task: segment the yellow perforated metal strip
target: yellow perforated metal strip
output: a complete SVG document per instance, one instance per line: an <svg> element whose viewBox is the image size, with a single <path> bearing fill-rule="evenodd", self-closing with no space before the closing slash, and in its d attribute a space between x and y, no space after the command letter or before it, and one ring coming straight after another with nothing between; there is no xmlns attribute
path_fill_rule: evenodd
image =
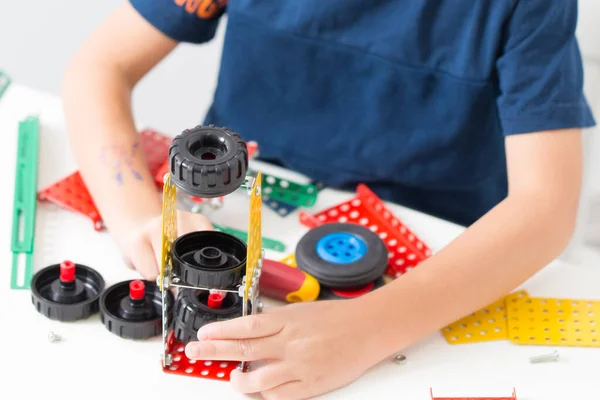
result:
<svg viewBox="0 0 600 400"><path fill-rule="evenodd" d="M250 209L249 214L248 237L246 275L245 292L247 297L249 294L249 290L252 285L255 278L254 273L255 268L262 253L262 228L261 224L262 218L262 189L261 184L262 180L262 176L260 172L258 172L253 184L250 194Z"/></svg>
<svg viewBox="0 0 600 400"><path fill-rule="evenodd" d="M443 328L442 332L447 341L451 344L460 344L502 340L508 339L506 304L504 304L508 298L518 298L527 296L527 292L523 291L519 291L505 297L458 321Z"/></svg>
<svg viewBox="0 0 600 400"><path fill-rule="evenodd" d="M539 298L513 296L507 300L507 311L509 340L516 344L594 347L600 347L600 301L573 299Z"/></svg>
<svg viewBox="0 0 600 400"><path fill-rule="evenodd" d="M165 175L163 190L162 215L162 235L161 254L160 273L159 284L161 292L163 288L163 279L166 273L170 273L172 263L171 262L171 248L174 241L177 237L177 220L176 197L177 193L176 188L171 181L169 173Z"/></svg>

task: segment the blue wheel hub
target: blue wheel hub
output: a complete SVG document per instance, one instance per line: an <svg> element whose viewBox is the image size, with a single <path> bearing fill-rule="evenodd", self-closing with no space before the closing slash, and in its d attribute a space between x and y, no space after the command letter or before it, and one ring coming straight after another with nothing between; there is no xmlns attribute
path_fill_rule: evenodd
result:
<svg viewBox="0 0 600 400"><path fill-rule="evenodd" d="M367 244L358 236L350 233L340 232L326 234L317 242L316 247L317 254L325 261L335 264L349 264L357 261L363 258L367 252Z"/></svg>

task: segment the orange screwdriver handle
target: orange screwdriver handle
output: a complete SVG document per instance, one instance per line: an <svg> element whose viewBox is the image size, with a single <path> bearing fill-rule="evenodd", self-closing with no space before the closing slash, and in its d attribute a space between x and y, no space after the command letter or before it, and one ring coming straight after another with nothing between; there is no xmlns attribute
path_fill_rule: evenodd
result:
<svg viewBox="0 0 600 400"><path fill-rule="evenodd" d="M313 301L317 299L320 291L320 286L317 280L303 271L280 262L266 259L263 261L259 283L259 290L262 295L271 298L286 301L292 303Z"/></svg>

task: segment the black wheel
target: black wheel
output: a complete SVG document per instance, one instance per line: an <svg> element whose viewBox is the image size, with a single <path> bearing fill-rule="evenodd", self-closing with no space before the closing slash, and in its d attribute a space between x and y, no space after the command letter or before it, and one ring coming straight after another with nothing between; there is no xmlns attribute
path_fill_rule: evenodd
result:
<svg viewBox="0 0 600 400"><path fill-rule="evenodd" d="M203 326L212 322L228 320L242 316L242 300L237 293L228 292L219 294L210 292L205 290L181 289L178 294L174 314L174 332L175 338L183 344L197 340L197 331ZM209 300L209 296L219 296L219 300L213 301Z"/></svg>
<svg viewBox="0 0 600 400"><path fill-rule="evenodd" d="M382 240L374 233L360 225L348 223L328 223L312 229L303 236L296 247L296 257L297 267L314 277L324 287L349 290L364 286L383 276L388 264L388 251Z"/></svg>
<svg viewBox="0 0 600 400"><path fill-rule="evenodd" d="M100 299L100 305L101 321L109 331L123 338L142 340L161 335L162 329L162 295L158 286L155 282L140 280L127 280L113 285L104 291ZM174 295L168 291L166 301L168 324L170 324L172 307L174 302Z"/></svg>
<svg viewBox="0 0 600 400"><path fill-rule="evenodd" d="M319 295L318 300L327 300L346 299L350 299L358 297L371 292L385 285L385 282L383 278L378 278L378 279L362 287L351 289L353 290L335 289L322 287Z"/></svg>
<svg viewBox="0 0 600 400"><path fill-rule="evenodd" d="M224 196L231 193L240 187L245 179L248 168L248 152L246 144L238 134L226 128L211 126L199 126L184 131L179 135L175 137L169 149L170 173L174 184L188 194L194 196L202 198L210 198Z"/></svg>
<svg viewBox="0 0 600 400"><path fill-rule="evenodd" d="M105 286L104 280L98 272L87 266L65 261L60 264L51 265L41 270L34 275L31 284L31 290L32 302L37 311L50 319L65 322L85 319L98 312L98 304L99 298Z"/></svg>
<svg viewBox="0 0 600 400"><path fill-rule="evenodd" d="M174 241L172 248L173 270L181 281L193 286L211 289L220 289L231 288L240 283L245 271L247 248L244 242L232 235L218 231L199 231L182 235Z"/></svg>

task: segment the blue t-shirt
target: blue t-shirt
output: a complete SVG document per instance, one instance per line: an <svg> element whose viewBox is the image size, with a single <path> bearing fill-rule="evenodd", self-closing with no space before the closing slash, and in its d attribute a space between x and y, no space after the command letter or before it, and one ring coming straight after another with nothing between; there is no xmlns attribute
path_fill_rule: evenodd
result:
<svg viewBox="0 0 600 400"><path fill-rule="evenodd" d="M582 63L576 36L577 0L276 0L129 0L141 15L160 31L177 41L200 44L211 40L224 14L228 17L217 89L205 122L228 127L240 133L245 140L257 140L262 158L274 161L334 187L352 190L363 182L383 198L463 225L470 225L507 196L507 176L504 142L505 136L545 130L593 126L595 122L583 93Z"/></svg>

